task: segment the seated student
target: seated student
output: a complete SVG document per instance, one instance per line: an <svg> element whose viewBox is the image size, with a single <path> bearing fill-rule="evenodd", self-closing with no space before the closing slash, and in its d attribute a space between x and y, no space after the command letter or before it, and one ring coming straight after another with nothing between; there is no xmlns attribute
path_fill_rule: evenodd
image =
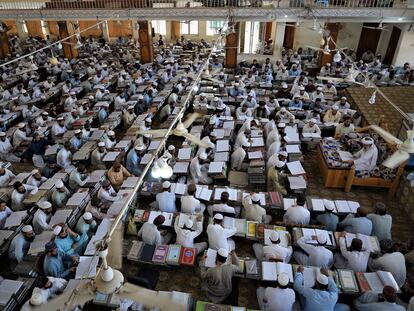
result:
<svg viewBox="0 0 414 311"><path fill-rule="evenodd" d="M11 209L14 211L19 211L24 209L24 205L23 204L24 199L30 195L37 193L38 189L36 186L26 185L28 184L22 184L21 182L17 181L12 185L14 189L11 196Z"/></svg>
<svg viewBox="0 0 414 311"><path fill-rule="evenodd" d="M197 189L195 184L189 184L187 188L187 195L182 195L181 198L181 212L184 213L192 214L197 213L204 213L205 208L206 208L204 204L200 203L200 201L199 200L195 198L196 191Z"/></svg>
<svg viewBox="0 0 414 311"><path fill-rule="evenodd" d="M27 225L22 228L20 233L13 238L9 247L8 252L9 259L13 261L17 261L18 263L22 262L23 258L27 254L30 247L30 244L34 241L35 235L32 226L28 225Z"/></svg>
<svg viewBox="0 0 414 311"><path fill-rule="evenodd" d="M393 241L387 239L380 241L381 253L383 254L379 257L374 259L371 258L369 261L368 266L371 271L387 271L391 273L399 287L403 286L406 280L407 275L404 255L400 252L395 250Z"/></svg>
<svg viewBox="0 0 414 311"><path fill-rule="evenodd" d="M246 158L248 149L250 148L250 143L246 141L245 141L241 143L241 146L236 149L235 150L231 155L231 169L237 171L247 171L249 164L243 160L247 159Z"/></svg>
<svg viewBox="0 0 414 311"><path fill-rule="evenodd" d="M101 188L99 189L97 197L104 203L110 203L121 200L126 196L122 195L118 195L113 188L111 184L108 180L105 180L101 182Z"/></svg>
<svg viewBox="0 0 414 311"><path fill-rule="evenodd" d="M242 200L243 210L242 215L249 221L259 221L257 222L262 223L269 224L272 218L271 215L267 215L265 209L261 206L260 205L260 196L256 193L255 192L252 196L248 195L244 197L243 202Z"/></svg>
<svg viewBox="0 0 414 311"><path fill-rule="evenodd" d="M78 246L77 242L80 240L80 236L75 232L70 229L69 227L64 224L63 224L55 226L53 232L55 236L55 240L54 240L58 248L58 251L62 252L63 254L70 255L74 255L78 253Z"/></svg>
<svg viewBox="0 0 414 311"><path fill-rule="evenodd" d="M215 215L213 214L219 213L223 213L227 215L232 215L230 216L235 217L236 213L235 209L227 204L229 200L229 193L225 191L221 193L221 195L220 199L221 203L211 205L207 207L208 212L211 217Z"/></svg>
<svg viewBox="0 0 414 311"><path fill-rule="evenodd" d="M372 291L368 291L356 299L354 301L354 307L359 311L402 311L406 310L404 307L396 303L397 301L397 294L396 290L391 286L387 285L383 287L382 294L380 295ZM409 307L407 311L412 311Z"/></svg>
<svg viewBox="0 0 414 311"><path fill-rule="evenodd" d="M51 202L56 209L59 209L64 208L67 202L71 195L70 191L67 189L61 180L57 180L55 184L55 188L52 193L51 198Z"/></svg>
<svg viewBox="0 0 414 311"><path fill-rule="evenodd" d="M371 220L372 224L372 235L377 237L379 241L386 239L391 239L392 217L391 215L387 214L386 205L380 201L375 204L375 214L371 213L367 215L367 218Z"/></svg>
<svg viewBox="0 0 414 311"><path fill-rule="evenodd" d="M356 272L365 272L367 268L368 260L370 256L370 251L367 251L364 245L363 246L363 241L357 238L353 239L348 249L345 238L347 232L342 232L339 241L340 249L341 253L336 253L334 258L335 262L335 267L338 269L348 269L352 270Z"/></svg>
<svg viewBox="0 0 414 311"><path fill-rule="evenodd" d="M324 200L324 206L326 211L324 213L320 214L316 217L316 222L317 224L321 224L325 226L326 230L335 232L336 230L337 232L337 227L339 220L338 216L333 213L335 206L334 202L326 200Z"/></svg>
<svg viewBox="0 0 414 311"><path fill-rule="evenodd" d="M260 243L254 243L253 248L255 255L258 260L265 260L270 261L268 260L280 261L285 263L289 262L292 256L293 250L291 246L287 246L287 247L280 245L280 234L276 231L272 231L269 237L269 239L272 244L268 245L263 245Z"/></svg>
<svg viewBox="0 0 414 311"><path fill-rule="evenodd" d="M16 175L8 169L6 168L0 167L0 187L7 187L10 182L10 181L14 179Z"/></svg>
<svg viewBox="0 0 414 311"><path fill-rule="evenodd" d="M140 237L145 244L154 245L164 245L168 244L172 237L170 233L160 229L159 227L165 222L165 218L163 215L159 215L154 219L153 223L145 222L138 233L138 237Z"/></svg>
<svg viewBox="0 0 414 311"><path fill-rule="evenodd" d="M68 282L65 279L52 277L43 276L41 277L35 281L35 286L36 286L33 290L32 297L36 294L40 294L42 298L42 304L46 304L48 300L54 298L64 291L63 290L66 288Z"/></svg>
<svg viewBox="0 0 414 311"><path fill-rule="evenodd" d="M107 173L107 177L111 184L114 188L117 191L125 180L132 175L131 173L127 171L125 167L118 162L114 162L113 166L109 169Z"/></svg>
<svg viewBox="0 0 414 311"><path fill-rule="evenodd" d="M37 169L35 169L31 171L31 176L28 178L27 183L29 185L33 186L38 187L44 182L48 179L47 178L42 176L40 171Z"/></svg>
<svg viewBox="0 0 414 311"><path fill-rule="evenodd" d="M264 101L259 101L258 106L255 107L253 113L253 117L256 119L266 119L269 117L270 113L269 109L266 105L266 102Z"/></svg>
<svg viewBox="0 0 414 311"><path fill-rule="evenodd" d="M65 169L72 167L72 154L70 150L70 144L69 142L65 142L63 145L63 147L58 151L56 159L57 165Z"/></svg>
<svg viewBox="0 0 414 311"><path fill-rule="evenodd" d="M301 237L297 242L297 243L301 250L293 252L293 256L298 263L298 264L307 266L326 267L330 268L333 264L333 253L325 247L327 243L327 238L325 234L319 234L316 236L311 236L313 237L305 236ZM308 241L316 241L316 244L309 244Z"/></svg>
<svg viewBox="0 0 414 311"><path fill-rule="evenodd" d="M7 138L6 134L3 130L0 133L0 159L5 161L14 162L20 162L21 160L22 159L13 154L14 150L14 148L11 143L9 138Z"/></svg>
<svg viewBox="0 0 414 311"><path fill-rule="evenodd" d="M85 165L81 163L82 164L78 164L77 168L73 170L72 171L69 176L69 188L73 191L71 192L76 192L77 190L85 185L88 180L87 170L86 169Z"/></svg>
<svg viewBox="0 0 414 311"><path fill-rule="evenodd" d="M77 256L72 256L64 254L58 251L57 244L53 241L49 241L45 246L45 257L43 265L43 271L45 276L57 277L58 278L70 279L70 274L76 272L76 267L73 267L74 264L78 263L79 259ZM65 267L65 263L70 263L68 268Z"/></svg>
<svg viewBox="0 0 414 311"><path fill-rule="evenodd" d="M7 218L11 215L13 211L8 207L7 208L6 202L2 201L0 201L0 229L3 229L5 225Z"/></svg>
<svg viewBox="0 0 414 311"><path fill-rule="evenodd" d="M209 247L216 250L223 248L230 251L235 249L235 244L234 240L229 237L233 236L236 232L236 228L223 228L223 220L224 218L222 214L216 213L213 218L213 224L209 224L207 227L207 233L208 237Z"/></svg>
<svg viewBox="0 0 414 311"><path fill-rule="evenodd" d="M288 288L289 278L288 273L283 272L278 274L277 281L277 287L266 287L268 288L260 287L257 290L257 299L261 310L265 310L286 311L291 311L296 299L295 292L292 288Z"/></svg>
<svg viewBox="0 0 414 311"><path fill-rule="evenodd" d="M76 231L80 237L81 238L77 241L78 247L77 247L80 253L83 253L86 248L87 245L91 236L93 235L96 230L97 225L96 222L93 217L92 213L88 212L85 212L81 218L78 221L76 225Z"/></svg>
<svg viewBox="0 0 414 311"><path fill-rule="evenodd" d="M306 200L305 196L301 195L299 195L296 200L297 203L287 208L284 215L283 220L285 224L290 225L304 225L309 224L310 220L310 213L308 209L306 207Z"/></svg>
<svg viewBox="0 0 414 311"><path fill-rule="evenodd" d="M335 132L335 138L339 138L350 133L355 131L354 125L352 123L352 119L350 116L346 115L343 119L343 123L339 123L336 127Z"/></svg>
<svg viewBox="0 0 414 311"><path fill-rule="evenodd" d="M287 175L283 172L284 166L285 168L285 163L281 161L276 161L276 164L268 169L267 180L267 188L269 192L278 192L282 194L282 195L286 195L287 193L286 187L287 179Z"/></svg>
<svg viewBox="0 0 414 311"><path fill-rule="evenodd" d="M321 134L321 131L319 127L316 123L317 123L317 120L313 118L311 118L308 123L305 124L303 128L302 133L312 133Z"/></svg>
<svg viewBox="0 0 414 311"><path fill-rule="evenodd" d="M163 191L162 192L157 194L156 196L156 200L157 206L160 211L165 212L173 213L177 212L176 205L176 200L175 193L171 193L170 191L171 187L171 183L168 181L164 181L162 184Z"/></svg>
<svg viewBox="0 0 414 311"><path fill-rule="evenodd" d="M62 168L58 165L57 164L55 159L51 158L49 158L46 163L41 172L42 176L47 177L45 178L50 178Z"/></svg>
<svg viewBox="0 0 414 311"><path fill-rule="evenodd" d="M333 107L326 112L323 118L324 123L339 123L342 117L342 114L338 111L339 109L339 107L335 105Z"/></svg>
<svg viewBox="0 0 414 311"><path fill-rule="evenodd" d="M201 221L196 221L196 230L193 229L194 225L193 221L190 218L186 221L182 228L178 226L179 222L179 217L176 217L174 225L174 228L177 235L176 244L181 245L184 247L197 248L197 255L204 251L207 247L207 242L194 243L194 239L202 233L203 229L203 225Z"/></svg>
<svg viewBox="0 0 414 311"><path fill-rule="evenodd" d="M359 233L367 235L371 235L372 231L372 224L371 220L366 217L366 210L360 207L359 207L356 214L354 215L352 214L348 214L343 221L341 221L338 225L338 229L341 230L352 233L356 234Z"/></svg>
<svg viewBox="0 0 414 311"><path fill-rule="evenodd" d="M349 165L355 165L355 169L358 171L366 171L370 172L376 167L376 163L378 158L378 149L375 144L373 139L370 137L364 137L361 141L363 145L363 148L353 155L354 159L347 161Z"/></svg>
<svg viewBox="0 0 414 311"><path fill-rule="evenodd" d="M303 310L307 311L316 310L332 311L336 310L337 311L341 310L346 311L351 310L345 305L337 304L338 296L339 291L333 278L328 269L322 268L318 274L317 274L315 286L311 288L304 286L304 274L303 276L304 266L299 266L296 273L293 287L299 296Z"/></svg>
<svg viewBox="0 0 414 311"><path fill-rule="evenodd" d="M241 270L239 261L235 251L229 252L225 248L220 248L217 253L216 262L216 266L211 268L205 268L205 261L206 257L204 257L200 263L200 273L202 281L201 289L206 298L214 303L223 303L233 290L233 285L232 280L235 274ZM228 256L231 255L230 262L228 262Z"/></svg>

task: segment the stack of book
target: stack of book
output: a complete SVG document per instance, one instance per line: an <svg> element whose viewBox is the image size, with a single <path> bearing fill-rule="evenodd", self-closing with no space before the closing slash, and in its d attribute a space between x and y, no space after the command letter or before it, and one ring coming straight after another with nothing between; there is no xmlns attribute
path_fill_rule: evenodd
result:
<svg viewBox="0 0 414 311"><path fill-rule="evenodd" d="M266 180L266 176L265 163L263 160L253 160L249 162L248 173L249 184L265 184Z"/></svg>

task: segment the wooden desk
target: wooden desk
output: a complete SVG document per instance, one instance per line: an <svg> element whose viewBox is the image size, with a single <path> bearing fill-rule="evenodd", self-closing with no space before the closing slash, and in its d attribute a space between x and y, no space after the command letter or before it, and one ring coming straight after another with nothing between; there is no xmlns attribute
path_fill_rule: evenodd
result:
<svg viewBox="0 0 414 311"><path fill-rule="evenodd" d="M318 162L320 171L321 171L325 187L330 188L344 188L346 184L346 178L349 173L349 169L334 168L330 168L326 162L325 158L322 152L321 146L319 145L317 154L318 158Z"/></svg>

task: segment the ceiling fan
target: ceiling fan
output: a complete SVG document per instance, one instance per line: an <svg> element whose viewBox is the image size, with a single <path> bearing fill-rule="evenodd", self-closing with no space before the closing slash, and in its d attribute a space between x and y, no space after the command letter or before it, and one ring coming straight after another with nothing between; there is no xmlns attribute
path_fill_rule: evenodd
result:
<svg viewBox="0 0 414 311"><path fill-rule="evenodd" d="M124 277L120 271L111 268L108 264L106 260L108 253L108 247L98 253L103 262L100 270L95 279L86 281L85 283L81 283L72 291L65 292L50 300L47 303L37 307L32 307L33 310L56 311L73 311L77 306L81 306L95 298L96 293L111 294L115 294L121 299L128 299L142 304L147 307L160 309L162 311L178 311L183 310L187 307L172 300L172 299L159 294L159 292L143 288L124 281Z"/></svg>
<svg viewBox="0 0 414 311"><path fill-rule="evenodd" d="M414 154L414 128L411 130L407 130L407 139L403 142L384 129L376 125L371 125L367 128L370 128L379 134L386 142L397 145L397 150L381 164L384 166L393 169L397 167L406 161L410 158L411 154Z"/></svg>
<svg viewBox="0 0 414 311"><path fill-rule="evenodd" d="M209 148L209 145L199 139L195 136L189 133L187 129L191 126L194 121L202 116L203 116L203 114L197 113L193 113L188 116L188 118L183 122L179 121L177 125L173 131L172 132L173 135L183 137L198 145L200 147L205 148ZM147 134L151 134L164 135L168 132L167 131L166 129L157 129L153 130L149 130L139 131L137 133L142 135Z"/></svg>
<svg viewBox="0 0 414 311"><path fill-rule="evenodd" d="M378 30L390 31L389 30L386 26L387 25L384 25L382 21L381 21L377 27L371 26L363 26L363 28Z"/></svg>

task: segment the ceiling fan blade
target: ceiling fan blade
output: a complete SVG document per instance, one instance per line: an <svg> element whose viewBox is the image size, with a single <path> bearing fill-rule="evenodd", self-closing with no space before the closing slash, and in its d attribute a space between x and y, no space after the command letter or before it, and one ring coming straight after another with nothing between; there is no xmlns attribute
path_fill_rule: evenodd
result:
<svg viewBox="0 0 414 311"><path fill-rule="evenodd" d="M165 296L160 296L159 292L146 289L142 287L137 286L127 282L123 284L123 285L117 294L121 299L129 299L142 304L147 307L151 308L155 308L164 311L180 311L185 310L187 306L174 302L172 299Z"/></svg>
<svg viewBox="0 0 414 311"><path fill-rule="evenodd" d="M47 303L37 307L32 307L34 310L51 311L62 311L73 310L75 307L83 305L87 302L94 299L95 295L94 286L93 288L92 283L93 282L89 281L81 284L72 291L67 291L48 301Z"/></svg>
<svg viewBox="0 0 414 311"><path fill-rule="evenodd" d="M124 231L122 223L120 222L117 226L114 232L111 237L111 240L109 244L109 247L107 259L108 265L115 269L121 270L122 266L122 255L123 237Z"/></svg>
<svg viewBox="0 0 414 311"><path fill-rule="evenodd" d="M395 152L382 163L383 166L393 169L397 167L406 161L410 158L410 154L407 152L399 150L398 150Z"/></svg>
<svg viewBox="0 0 414 311"><path fill-rule="evenodd" d="M364 28L378 30L379 28L378 27L366 26L361 27Z"/></svg>
<svg viewBox="0 0 414 311"><path fill-rule="evenodd" d="M308 46L308 45L305 47L317 50L324 50L320 48L319 47L309 46Z"/></svg>
<svg viewBox="0 0 414 311"><path fill-rule="evenodd" d="M370 125L369 128L370 128L380 135L385 141L391 144L401 145L403 142L397 138L387 131L380 127L376 125Z"/></svg>
<svg viewBox="0 0 414 311"><path fill-rule="evenodd" d="M318 81L319 80L330 81L342 82L345 82L345 79L340 78L330 77L317 76Z"/></svg>
<svg viewBox="0 0 414 311"><path fill-rule="evenodd" d="M185 134L182 135L182 136L194 143L198 145L198 146L203 148L207 148L211 147L210 145L202 141L195 136L191 134L187 133Z"/></svg>
<svg viewBox="0 0 414 311"><path fill-rule="evenodd" d="M137 134L142 135L148 134L165 135L165 134L167 131L163 129L156 129L152 130L153 129L149 130L139 130L138 129Z"/></svg>
<svg viewBox="0 0 414 311"><path fill-rule="evenodd" d="M194 121L198 119L199 118L203 117L204 115L200 113L192 113L188 115L186 119L183 123L183 124L186 129L190 127Z"/></svg>

